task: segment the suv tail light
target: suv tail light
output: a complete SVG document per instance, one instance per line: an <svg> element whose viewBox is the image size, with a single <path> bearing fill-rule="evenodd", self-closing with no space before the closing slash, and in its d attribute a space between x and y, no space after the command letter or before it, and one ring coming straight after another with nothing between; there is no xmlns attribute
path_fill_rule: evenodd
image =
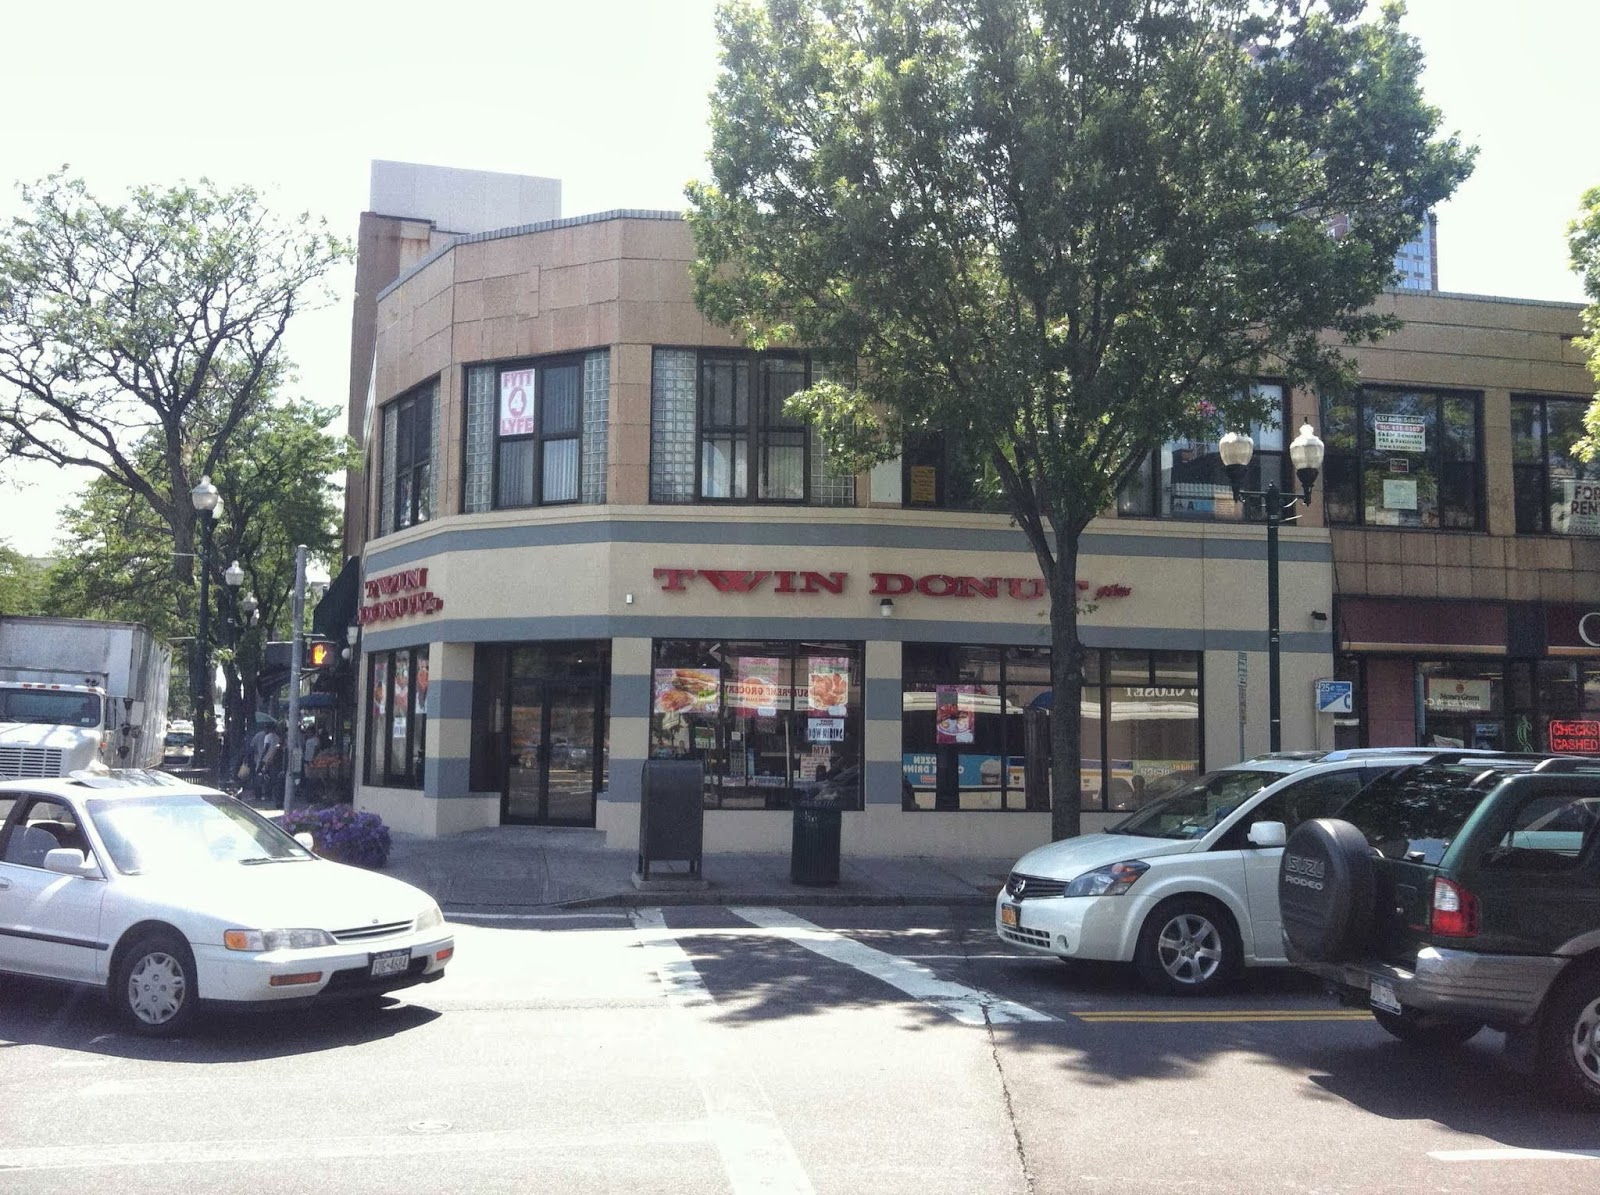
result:
<svg viewBox="0 0 1600 1195"><path fill-rule="evenodd" d="M1477 936L1479 928L1479 912L1477 898L1463 887L1447 879L1434 878L1430 932L1438 936L1462 938Z"/></svg>

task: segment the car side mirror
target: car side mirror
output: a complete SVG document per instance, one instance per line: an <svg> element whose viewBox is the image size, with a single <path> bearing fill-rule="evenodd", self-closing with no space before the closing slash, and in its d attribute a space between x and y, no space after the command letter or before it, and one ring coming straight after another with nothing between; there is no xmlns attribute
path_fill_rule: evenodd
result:
<svg viewBox="0 0 1600 1195"><path fill-rule="evenodd" d="M100 869L92 859L86 858L81 850L74 848L59 847L50 850L44 855L43 866L46 870L59 874L94 879L103 878Z"/></svg>
<svg viewBox="0 0 1600 1195"><path fill-rule="evenodd" d="M1266 848L1284 847L1286 840L1286 824L1279 821L1258 821L1251 825L1247 834L1248 841L1254 846Z"/></svg>
<svg viewBox="0 0 1600 1195"><path fill-rule="evenodd" d="M293 834L294 840L308 850L314 850L315 846L313 835L309 832L305 831L301 831Z"/></svg>

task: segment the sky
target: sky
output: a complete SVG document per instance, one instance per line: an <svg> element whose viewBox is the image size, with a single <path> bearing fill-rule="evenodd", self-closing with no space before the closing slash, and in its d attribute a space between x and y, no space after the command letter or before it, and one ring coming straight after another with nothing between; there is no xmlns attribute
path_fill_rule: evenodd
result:
<svg viewBox="0 0 1600 1195"><path fill-rule="evenodd" d="M352 236L367 201L370 161L387 159L560 178L564 216L625 207L682 209L684 183L705 173L707 97L716 77L715 0L463 0L426 6L406 0L281 0L271 5L155 0L138 5L91 0L17 0L7 14L8 43L40 50L8 56L7 94L32 98L11 110L0 146L0 219L18 211L15 187L66 165L105 198L142 183L161 186L198 178L257 187L275 209L319 215L340 235ZM1481 147L1475 173L1439 212L1439 282L1442 290L1577 302L1583 292L1566 264L1565 230L1583 191L1600 182L1588 121L1594 102L1591 55L1600 41L1600 3L1592 0L1409 0L1404 26L1423 44L1425 94L1443 113L1443 128ZM333 275L334 304L298 317L285 341L305 397L342 404L347 392L352 269ZM87 474L0 462L0 538L27 554L47 554L57 532L57 512L89 479Z"/></svg>

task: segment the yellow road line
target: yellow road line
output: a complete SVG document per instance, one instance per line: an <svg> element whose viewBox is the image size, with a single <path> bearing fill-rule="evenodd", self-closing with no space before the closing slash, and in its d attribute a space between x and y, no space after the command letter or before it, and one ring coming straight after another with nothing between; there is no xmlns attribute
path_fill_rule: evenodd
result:
<svg viewBox="0 0 1600 1195"><path fill-rule="evenodd" d="M1115 1013L1072 1013L1079 1021L1104 1022L1132 1022L1136 1024L1203 1024L1207 1022L1264 1021L1371 1021L1371 1013L1364 1013L1359 1009L1239 1008L1219 1013L1161 1013L1157 1011L1119 1011Z"/></svg>

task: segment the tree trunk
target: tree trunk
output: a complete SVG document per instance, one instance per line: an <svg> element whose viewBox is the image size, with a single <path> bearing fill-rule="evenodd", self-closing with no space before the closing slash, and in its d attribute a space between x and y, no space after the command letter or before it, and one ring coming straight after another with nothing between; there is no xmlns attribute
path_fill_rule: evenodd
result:
<svg viewBox="0 0 1600 1195"><path fill-rule="evenodd" d="M1052 751L1052 798L1051 834L1053 841L1076 836L1081 833L1081 711L1083 649L1078 637L1077 533L1062 536L1057 542L1056 567L1049 579L1051 606L1051 665L1053 693L1050 732Z"/></svg>

